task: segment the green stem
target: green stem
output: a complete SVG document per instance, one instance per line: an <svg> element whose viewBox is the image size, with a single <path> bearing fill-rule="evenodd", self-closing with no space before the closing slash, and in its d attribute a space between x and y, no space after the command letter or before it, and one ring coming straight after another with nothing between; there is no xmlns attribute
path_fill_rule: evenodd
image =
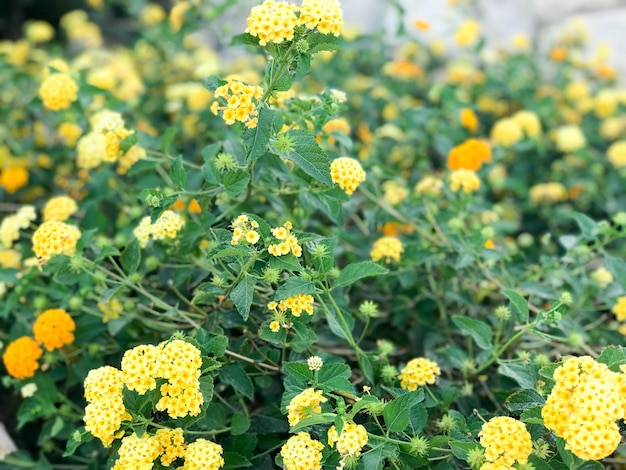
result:
<svg viewBox="0 0 626 470"><path fill-rule="evenodd" d="M521 330L514 335L495 352L493 354L490 360L481 367L475 372L475 375L479 374L490 366L499 359L502 354L516 341L529 331L535 328L537 324L537 320L525 326L522 330Z"/></svg>

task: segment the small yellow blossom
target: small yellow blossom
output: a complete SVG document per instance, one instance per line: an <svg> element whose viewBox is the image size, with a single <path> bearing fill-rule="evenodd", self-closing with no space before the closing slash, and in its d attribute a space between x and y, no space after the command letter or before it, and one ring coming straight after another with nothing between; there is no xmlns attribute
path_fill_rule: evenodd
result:
<svg viewBox="0 0 626 470"><path fill-rule="evenodd" d="M480 180L475 172L470 170L464 169L459 169L450 174L449 178L450 184L450 188L453 192L457 192L461 189L466 193L470 193L476 191L480 188Z"/></svg>
<svg viewBox="0 0 626 470"><path fill-rule="evenodd" d="M289 425L294 426L302 420L312 415L321 413L321 403L325 403L327 400L322 394L322 390L316 390L309 388L292 398L287 408Z"/></svg>
<svg viewBox="0 0 626 470"><path fill-rule="evenodd" d="M401 389L412 391L427 384L434 384L437 376L441 375L441 370L435 362L425 358L414 358L408 362L399 375Z"/></svg>
<svg viewBox="0 0 626 470"><path fill-rule="evenodd" d="M39 94L45 107L51 110L56 111L63 110L69 108L73 102L77 100L78 85L69 75L60 73L53 73L46 78L39 89Z"/></svg>
<svg viewBox="0 0 626 470"><path fill-rule="evenodd" d="M344 190L350 196L357 188L366 179L366 175L362 167L358 161L349 157L341 157L331 161L331 176L333 183L339 184L340 188Z"/></svg>

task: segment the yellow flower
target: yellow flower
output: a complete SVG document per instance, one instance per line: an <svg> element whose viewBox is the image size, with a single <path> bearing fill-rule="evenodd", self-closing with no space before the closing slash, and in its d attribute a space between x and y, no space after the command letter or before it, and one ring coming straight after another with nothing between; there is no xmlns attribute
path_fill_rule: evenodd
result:
<svg viewBox="0 0 626 470"><path fill-rule="evenodd" d="M429 175L427 175L420 180L415 186L414 193L418 195L429 195L436 196L440 194L443 187L443 181L439 178Z"/></svg>
<svg viewBox="0 0 626 470"><path fill-rule="evenodd" d="M146 216L141 220L139 225L132 232L138 240L141 247L145 249L151 236L154 240L163 240L174 239L185 223L184 219L178 214L170 210L166 210L161 215L156 222L152 223L150 216Z"/></svg>
<svg viewBox="0 0 626 470"><path fill-rule="evenodd" d="M322 450L324 449L324 445L318 441L311 438L309 434L305 432L301 432L296 435L291 437L282 447L280 452L285 466L285 470L321 470Z"/></svg>
<svg viewBox="0 0 626 470"><path fill-rule="evenodd" d="M259 44L264 47L268 42L279 44L285 41L291 41L294 37L295 29L298 24L298 18L296 15L297 7L286 2L271 0L266 0L263 4L253 7L247 20L247 27L245 32L255 37L259 37Z"/></svg>
<svg viewBox="0 0 626 470"><path fill-rule="evenodd" d="M556 129L555 136L556 146L559 151L566 153L575 152L585 147L587 143L585 136L579 126L575 125L565 125Z"/></svg>
<svg viewBox="0 0 626 470"><path fill-rule="evenodd" d="M599 286L603 289L607 287L614 279L612 273L604 267L599 267L591 274L591 278L597 282Z"/></svg>
<svg viewBox="0 0 626 470"><path fill-rule="evenodd" d="M491 139L495 142L506 148L510 147L516 143L523 139L524 135L522 127L518 121L512 118L505 118L497 121L491 129Z"/></svg>
<svg viewBox="0 0 626 470"><path fill-rule="evenodd" d="M384 192L383 199L387 202L392 205L396 205L400 203L404 200L409 196L409 191L403 184L399 182L394 180L390 180L383 183L382 188Z"/></svg>
<svg viewBox="0 0 626 470"><path fill-rule="evenodd" d="M384 259L387 264L391 263L391 261L399 262L404 251L404 247L399 239L395 237L386 236L380 238L374 242L370 255L371 259L376 262Z"/></svg>
<svg viewBox="0 0 626 470"><path fill-rule="evenodd" d="M401 388L405 390L412 391L427 384L434 384L437 376L441 375L441 370L435 362L425 358L420 358L411 359L402 370L399 376Z"/></svg>
<svg viewBox="0 0 626 470"><path fill-rule="evenodd" d="M321 413L321 403L325 403L327 400L322 394L322 390L316 390L309 388L292 398L287 408L289 425L294 426L302 420L312 415Z"/></svg>
<svg viewBox="0 0 626 470"><path fill-rule="evenodd" d="M621 168L626 167L626 141L619 141L613 143L607 150L607 157L613 166L617 168Z"/></svg>
<svg viewBox="0 0 626 470"><path fill-rule="evenodd" d="M339 184L340 188L346 192L346 194L351 195L357 188L366 179L366 175L362 167L358 161L349 157L341 157L331 161L331 177L333 183Z"/></svg>
<svg viewBox="0 0 626 470"><path fill-rule="evenodd" d="M21 260L22 256L18 251L11 249L4 249L0 248L0 267L7 269L13 268L14 269L19 269L21 266Z"/></svg>
<svg viewBox="0 0 626 470"><path fill-rule="evenodd" d="M54 36L55 30L48 22L39 20L28 23L25 29L25 35L28 40L34 43L44 43L50 41Z"/></svg>
<svg viewBox="0 0 626 470"><path fill-rule="evenodd" d="M64 110L70 107L72 103L78 99L77 93L79 88L76 83L69 75L60 73L53 73L46 78L42 83L39 90L39 94L45 107L54 111Z"/></svg>
<svg viewBox="0 0 626 470"><path fill-rule="evenodd" d="M36 320L33 327L34 336L38 343L43 344L48 351L61 348L65 345L73 343L74 339L75 324L73 319L65 310L59 309L50 309L43 312Z"/></svg>
<svg viewBox="0 0 626 470"><path fill-rule="evenodd" d="M74 147L82 133L82 128L78 124L65 122L59 125L58 133L62 140L64 144L70 147Z"/></svg>
<svg viewBox="0 0 626 470"><path fill-rule="evenodd" d="M161 454L160 461L163 466L168 466L178 458L183 458L187 447L184 441L183 428L176 428L174 429L159 429L156 433L154 437L158 442L161 448L159 453Z"/></svg>
<svg viewBox="0 0 626 470"><path fill-rule="evenodd" d="M299 12L298 24L306 26L306 28L311 30L315 29L323 34L331 34L337 37L340 36L343 25L343 13L337 0L302 0Z"/></svg>
<svg viewBox="0 0 626 470"><path fill-rule="evenodd" d="M77 166L82 169L94 169L106 160L106 138L102 133L93 131L81 137L77 144Z"/></svg>
<svg viewBox="0 0 626 470"><path fill-rule="evenodd" d="M469 46L473 45L477 41L480 36L480 27L477 21L473 20L467 20L458 28L455 34L455 41L457 45L462 46Z"/></svg>
<svg viewBox="0 0 626 470"><path fill-rule="evenodd" d="M174 32L178 32L182 28L186 11L191 8L191 4L187 1L182 1L173 6L170 12L169 18L172 29Z"/></svg>
<svg viewBox="0 0 626 470"><path fill-rule="evenodd" d="M541 132L541 123L539 118L536 113L526 110L520 110L512 116L512 119L516 121L521 127L527 136L532 138L538 136Z"/></svg>
<svg viewBox="0 0 626 470"><path fill-rule="evenodd" d="M49 199L43 209L43 218L44 222L53 221L64 221L70 217L74 213L78 210L78 205L73 199L67 196L58 196Z"/></svg>
<svg viewBox="0 0 626 470"><path fill-rule="evenodd" d="M483 425L479 434L481 446L485 448L485 457L489 462L507 467L512 467L515 463L526 464L532 451L532 442L531 437L524 424L520 421L509 417L499 416L491 419Z"/></svg>
<svg viewBox="0 0 626 470"><path fill-rule="evenodd" d="M29 173L25 168L18 166L9 166L0 172L0 186L9 194L13 194L27 184L29 180Z"/></svg>
<svg viewBox="0 0 626 470"><path fill-rule="evenodd" d="M465 193L469 193L476 191L480 188L480 180L475 172L465 169L460 169L453 172L449 177L450 187L453 192L457 192L461 188Z"/></svg>
<svg viewBox="0 0 626 470"><path fill-rule="evenodd" d="M479 121L477 116L473 109L469 108L462 108L460 111L460 121L461 125L471 133L477 132L479 125Z"/></svg>
<svg viewBox="0 0 626 470"><path fill-rule="evenodd" d="M183 468L186 470L217 470L224 465L224 460L222 456L223 450L222 446L220 445L205 439L199 439L194 442L189 444L184 454L184 466L179 468Z"/></svg>
<svg viewBox="0 0 626 470"><path fill-rule="evenodd" d="M123 311L123 306L118 300L114 298L105 303L101 302L97 303L98 308L102 313L102 322L105 323L112 319L118 318Z"/></svg>
<svg viewBox="0 0 626 470"><path fill-rule="evenodd" d="M22 380L33 376L35 372L39 367L38 360L43 353L36 341L29 337L23 336L11 342L7 347L2 357L5 366L9 375L15 378Z"/></svg>
<svg viewBox="0 0 626 470"><path fill-rule="evenodd" d="M211 106L211 111L214 115L218 115L221 110L222 118L227 125L233 125L236 121L241 122L249 128L256 127L258 120L258 112L256 108L260 100L263 96L263 91L261 87L257 86L251 86L236 80L231 80L226 84L219 87L215 90L214 94L215 100Z"/></svg>
<svg viewBox="0 0 626 470"><path fill-rule="evenodd" d="M148 433L144 433L141 438L134 434L124 437L118 450L118 457L111 469L112 470L125 470L131 468L135 470L152 470L154 462L160 454L161 448L159 441Z"/></svg>
<svg viewBox="0 0 626 470"><path fill-rule="evenodd" d="M413 24L414 24L415 28L422 31L426 31L430 30L430 23L427 22L423 20L417 19L416 19Z"/></svg>
<svg viewBox="0 0 626 470"><path fill-rule="evenodd" d="M289 254L291 252L294 256L299 257L302 255L302 249L298 242L298 238L291 234L292 223L287 222L281 227L276 227L271 230L272 234L279 242L279 243L269 245L268 252L274 256L281 256Z"/></svg>
<svg viewBox="0 0 626 470"><path fill-rule="evenodd" d="M165 19L166 15L165 11L162 6L156 3L147 3L143 8L140 13L139 17L142 24L148 26L160 23Z"/></svg>
<svg viewBox="0 0 626 470"><path fill-rule="evenodd" d="M517 34L513 36L512 42L515 48L521 51L525 51L529 49L530 45L530 41L529 37L525 34Z"/></svg>
<svg viewBox="0 0 626 470"><path fill-rule="evenodd" d="M366 429L363 425L359 425L352 423L344 423L341 434L338 434L334 425L328 430L328 443L330 447L336 447L339 452L342 456L350 455L355 456L360 454L361 450L368 442L368 438Z"/></svg>
<svg viewBox="0 0 626 470"><path fill-rule="evenodd" d="M75 226L66 224L62 222L51 221L42 223L35 232L32 238L33 250L36 256L44 263L50 259L50 257L56 254L61 254L71 256L76 252L76 244L81 235L80 230Z"/></svg>
<svg viewBox="0 0 626 470"><path fill-rule="evenodd" d="M626 296L620 296L617 300L617 304L614 305L611 310L615 314L617 321L626 321Z"/></svg>
<svg viewBox="0 0 626 470"><path fill-rule="evenodd" d="M550 204L567 199L567 189L561 183L555 182L549 182L547 183L540 183L531 187L529 191L529 199L535 204L545 203Z"/></svg>

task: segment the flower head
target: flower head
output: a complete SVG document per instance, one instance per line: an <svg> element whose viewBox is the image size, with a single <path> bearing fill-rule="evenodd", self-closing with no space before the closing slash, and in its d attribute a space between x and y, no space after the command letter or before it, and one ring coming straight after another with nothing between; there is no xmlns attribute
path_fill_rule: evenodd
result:
<svg viewBox="0 0 626 470"><path fill-rule="evenodd" d="M299 9L299 14L298 23L311 30L315 29L323 34L331 34L337 37L340 36L343 25L343 13L337 0L303 0Z"/></svg>
<svg viewBox="0 0 626 470"><path fill-rule="evenodd" d="M223 449L222 446L206 439L199 439L188 445L184 455L184 469L187 470L217 470L224 465L224 460L222 456Z"/></svg>
<svg viewBox="0 0 626 470"><path fill-rule="evenodd" d="M312 470L321 470L322 451L325 446L318 441L313 439L305 432L301 432L296 435L291 437L282 447L280 453L283 459L286 470L299 470L303 469Z"/></svg>
<svg viewBox="0 0 626 470"><path fill-rule="evenodd" d="M468 140L452 148L448 155L448 169L455 171L461 169L467 169L475 172L481 168L482 164L491 162L491 147L487 142L476 139L468 139Z"/></svg>
<svg viewBox="0 0 626 470"><path fill-rule="evenodd" d="M271 0L266 0L260 5L253 7L247 20L247 27L245 32L255 37L259 37L259 45L264 46L269 42L277 44L287 41L291 41L294 37L295 29L298 24L298 18L296 15L297 7L286 2Z"/></svg>
<svg viewBox="0 0 626 470"><path fill-rule="evenodd" d="M522 422L509 417L500 416L493 418L483 425L479 434L481 446L485 448L485 458L490 462L496 465L511 467L517 462L525 465L532 450L532 442L531 437L525 426Z"/></svg>
<svg viewBox="0 0 626 470"><path fill-rule="evenodd" d="M75 200L67 196L58 196L49 199L43 209L43 218L44 222L53 221L57 221L61 222L67 219L78 210L78 206Z"/></svg>
<svg viewBox="0 0 626 470"><path fill-rule="evenodd" d="M13 341L7 346L2 358L5 366L9 375L15 378L22 380L33 376L35 372L39 367L38 359L44 353L36 341L29 337L23 336Z"/></svg>
<svg viewBox="0 0 626 470"><path fill-rule="evenodd" d="M434 384L437 376L441 374L441 370L435 362L425 358L419 358L411 359L402 370L399 376L401 389L410 391L415 390L419 387L428 384Z"/></svg>
<svg viewBox="0 0 626 470"><path fill-rule="evenodd" d="M38 258L44 263L50 259L50 257L56 254L61 254L71 256L76 253L76 244L81 236L80 230L75 226L56 221L43 222L34 233L32 238L33 250Z"/></svg>
<svg viewBox="0 0 626 470"><path fill-rule="evenodd" d="M316 390L309 388L292 398L287 408L289 425L293 426L302 420L312 415L321 413L321 408L320 404L326 402L327 400L322 394L322 390Z"/></svg>
<svg viewBox="0 0 626 470"><path fill-rule="evenodd" d="M42 83L39 90L39 94L45 107L54 111L64 110L70 107L72 103L78 99L77 93L79 88L76 83L69 75L61 73L53 73L46 78Z"/></svg>
<svg viewBox="0 0 626 470"><path fill-rule="evenodd" d="M450 184L450 188L453 192L457 192L460 188L466 193L470 193L476 191L480 188L480 180L475 172L470 170L464 169L460 169L453 172L449 177Z"/></svg>
<svg viewBox="0 0 626 470"><path fill-rule="evenodd" d="M375 241L370 254L371 259L376 262L384 259L387 264L391 263L391 261L399 262L402 254L404 253L404 248L401 242L397 237L387 236L386 237L382 237Z"/></svg>
<svg viewBox="0 0 626 470"><path fill-rule="evenodd" d="M349 455L359 455L363 447L367 445L368 439L367 432L364 426L351 423L344 423L341 434L338 434L334 425L328 430L328 442L330 447L336 447L339 452L342 456Z"/></svg>
<svg viewBox="0 0 626 470"><path fill-rule="evenodd" d="M341 157L331 161L331 176L333 183L339 184L340 188L346 192L346 194L351 195L357 188L366 179L366 175L360 163L355 159L348 157Z"/></svg>
<svg viewBox="0 0 626 470"><path fill-rule="evenodd" d="M33 326L33 333L38 343L43 344L48 351L60 348L67 344L73 343L74 339L75 324L73 319L65 310L59 309L49 309L42 313L36 320Z"/></svg>

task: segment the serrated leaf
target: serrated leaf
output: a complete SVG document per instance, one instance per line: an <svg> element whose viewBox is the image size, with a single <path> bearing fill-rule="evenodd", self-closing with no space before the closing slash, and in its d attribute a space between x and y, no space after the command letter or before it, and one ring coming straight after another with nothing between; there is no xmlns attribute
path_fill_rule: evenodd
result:
<svg viewBox="0 0 626 470"><path fill-rule="evenodd" d="M223 182L224 187L225 191L229 197L233 198L239 196L247 187L250 180L250 176L247 172L240 170L230 170L224 175Z"/></svg>
<svg viewBox="0 0 626 470"><path fill-rule="evenodd" d="M453 323L460 329L463 334L470 335L477 345L482 349L488 350L492 348L492 331L489 325L482 321L462 316L453 316L452 319Z"/></svg>
<svg viewBox="0 0 626 470"><path fill-rule="evenodd" d="M318 181L328 186L332 186L332 181L330 175L330 162L328 157L316 142L314 136L303 130L292 130L287 133L288 137L292 139L293 145L291 150L285 153L284 157L293 162L307 174Z"/></svg>
<svg viewBox="0 0 626 470"><path fill-rule="evenodd" d="M178 156L172 163L170 169L169 175L174 185L178 189L184 189L186 182L187 177L186 172L183 165L182 155L178 155Z"/></svg>
<svg viewBox="0 0 626 470"><path fill-rule="evenodd" d="M313 374L306 364L300 363L290 362L283 364L283 372L288 376L292 378L297 384L303 388L306 388L308 384L313 378Z"/></svg>
<svg viewBox="0 0 626 470"><path fill-rule="evenodd" d="M252 276L246 273L241 280L233 290L230 295L230 297L237 310L244 320L248 318L253 298L254 289L256 281Z"/></svg>
<svg viewBox="0 0 626 470"><path fill-rule="evenodd" d="M580 228L582 233L584 237L588 239L592 239L596 237L598 233L597 223L592 219L586 215L582 213L573 211L566 214L570 218L574 219Z"/></svg>
<svg viewBox="0 0 626 470"><path fill-rule="evenodd" d="M339 287L348 286L363 278L381 275L388 273L387 269L371 261L365 261L363 262L351 263L343 268L339 276L335 282L333 287Z"/></svg>
<svg viewBox="0 0 626 470"><path fill-rule="evenodd" d="M409 414L409 423L413 436L419 435L423 430L428 420L428 411L421 403L417 403L411 410Z"/></svg>
<svg viewBox="0 0 626 470"><path fill-rule="evenodd" d="M214 91L219 87L228 83L227 81L217 78L219 77L213 76L209 76L211 77L206 78L203 82L204 87L211 91Z"/></svg>
<svg viewBox="0 0 626 470"><path fill-rule="evenodd" d="M257 159L261 156L266 153L272 132L274 129L274 119L281 114L279 111L268 108L261 108L258 115L258 122L256 127L246 129L243 134L243 140L248 149L248 153L246 159L246 163Z"/></svg>
<svg viewBox="0 0 626 470"><path fill-rule="evenodd" d="M235 365L231 365L222 368L219 374L219 378L222 383L230 385L234 388L234 390L241 393L250 399L254 394L254 387L250 378L241 366Z"/></svg>
<svg viewBox="0 0 626 470"><path fill-rule="evenodd" d="M384 443L384 444L377 446L362 454L361 460L365 469L370 470L382 470L384 467L384 463L387 458L393 458L397 456L399 452L398 446L393 444Z"/></svg>
<svg viewBox="0 0 626 470"><path fill-rule="evenodd" d="M503 363L499 365L498 372L503 375L511 378L517 381L520 386L525 389L532 389L537 386L538 376L538 371L536 366L532 364L527 364L520 362L513 362L511 363Z"/></svg>
<svg viewBox="0 0 626 470"><path fill-rule="evenodd" d="M545 404L545 400L535 389L524 389L515 392L507 398L504 404L510 411L515 412L526 410L538 406L542 406Z"/></svg>
<svg viewBox="0 0 626 470"><path fill-rule="evenodd" d="M178 127L173 126L167 128L165 132L161 141L160 151L169 155L170 153L170 147L173 141L179 130Z"/></svg>
<svg viewBox="0 0 626 470"><path fill-rule="evenodd" d="M454 440L449 442L450 449L455 457L461 460L467 461L468 455L471 450L475 448L479 448L481 446L475 442L467 442L458 440Z"/></svg>
<svg viewBox="0 0 626 470"><path fill-rule="evenodd" d="M124 250L120 256L120 262L126 274L131 274L136 272L140 264L141 258L141 251L138 240L135 237L128 245Z"/></svg>
<svg viewBox="0 0 626 470"><path fill-rule="evenodd" d="M514 313L517 320L521 323L527 323L529 318L529 309L527 300L518 293L512 290L506 289L501 292L510 300L513 313Z"/></svg>
<svg viewBox="0 0 626 470"><path fill-rule="evenodd" d="M137 144L137 133L133 132L122 140L119 145L121 153L124 154L133 146Z"/></svg>
<svg viewBox="0 0 626 470"><path fill-rule="evenodd" d="M597 362L604 364L611 370L614 372L621 372L620 366L626 364L626 348L619 346L609 346L603 350L599 357L598 356Z"/></svg>
<svg viewBox="0 0 626 470"><path fill-rule="evenodd" d="M318 373L318 385L325 391L341 391L350 393L354 393L354 387L349 379L350 379L352 372L350 368L347 364L341 364L333 363L331 364L324 364Z"/></svg>
<svg viewBox="0 0 626 470"><path fill-rule="evenodd" d="M391 432L401 432L405 430L409 423L410 409L420 401L420 394L416 391L411 391L401 396L386 404L383 413L384 420L388 430Z"/></svg>
<svg viewBox="0 0 626 470"><path fill-rule="evenodd" d="M298 294L315 294L315 288L312 282L296 277L290 277L286 282L279 287L274 295L273 300L278 301L283 300Z"/></svg>

